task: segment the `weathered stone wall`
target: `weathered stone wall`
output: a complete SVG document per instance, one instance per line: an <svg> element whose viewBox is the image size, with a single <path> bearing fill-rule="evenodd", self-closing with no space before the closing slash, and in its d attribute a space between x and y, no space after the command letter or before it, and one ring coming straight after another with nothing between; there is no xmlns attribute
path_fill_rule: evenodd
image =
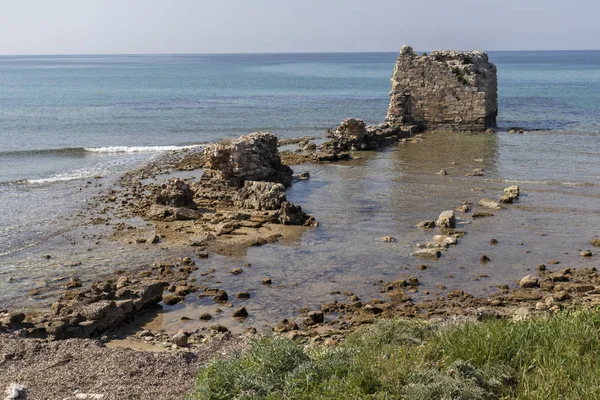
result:
<svg viewBox="0 0 600 400"><path fill-rule="evenodd" d="M386 122L393 126L412 125L417 124L428 130L482 131L495 125L497 113L497 82L496 67L488 61L487 53L480 51L465 52L449 51L432 51L429 56L415 54L410 46L404 45L400 53L391 79L392 85L391 97Z"/></svg>
<svg viewBox="0 0 600 400"><path fill-rule="evenodd" d="M256 132L241 137L230 142L221 143L210 146L205 151L206 161L204 179L221 179L238 186L242 186L245 181L268 181L281 183L286 186L291 183L292 171L289 167L282 165L277 145L277 137L271 133L263 132Z"/></svg>

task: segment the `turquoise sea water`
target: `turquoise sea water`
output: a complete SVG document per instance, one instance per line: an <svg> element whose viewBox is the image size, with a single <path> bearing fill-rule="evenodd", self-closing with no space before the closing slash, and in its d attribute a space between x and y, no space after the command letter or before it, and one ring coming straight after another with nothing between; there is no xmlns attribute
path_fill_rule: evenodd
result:
<svg viewBox="0 0 600 400"><path fill-rule="evenodd" d="M177 55L99 56L0 56L0 205L0 275L7 274L2 265L13 265L14 254L26 254L34 246L69 230L91 193L80 189L99 175L109 179L167 150L206 143L259 130L271 131L282 137L320 135L346 117L359 117L372 124L384 120L388 103L389 81L397 53L341 53L335 54ZM457 150L471 160L484 158L491 179L560 185L560 191L578 191L575 197L555 198L556 202L567 201L574 210L590 212L594 207L600 171L600 51L558 51L554 52L490 52L490 59L498 66L499 108L497 139L458 136ZM372 205L373 199L393 191L395 196L412 196L413 202L442 190L440 186L423 189L440 166L427 159L428 153L412 153L408 150L401 153L406 162L383 157L368 161L387 170L389 175L365 176L368 181L342 184L335 166L320 172L328 179L311 181L319 187L296 187L289 191L294 200L309 207L326 202L332 187L366 188L365 197L356 199L357 211L377 220L379 213L394 215L400 202ZM387 186L390 176L399 181L398 168L407 176L422 168L424 173L415 188L403 180ZM422 210L404 205L406 224L420 218L426 207L435 205L433 201L423 203ZM327 229L327 215L316 216L325 222L322 235L340 239L351 226ZM532 132L526 135L509 135L504 132L516 125ZM355 265L355 259L339 254L333 256L340 264ZM344 214L340 209L327 209L328 215ZM361 229L368 231L369 219L353 225L366 224ZM439 146L449 146L440 137L429 144L440 141ZM301 257L299 252L286 257ZM548 209L557 205L549 201Z"/></svg>

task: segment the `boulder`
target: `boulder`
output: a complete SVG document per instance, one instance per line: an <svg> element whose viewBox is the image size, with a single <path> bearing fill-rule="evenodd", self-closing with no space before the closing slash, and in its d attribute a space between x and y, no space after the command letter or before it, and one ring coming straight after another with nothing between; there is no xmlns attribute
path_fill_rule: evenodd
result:
<svg viewBox="0 0 600 400"><path fill-rule="evenodd" d="M324 321L324 313L321 311L313 311L308 313L308 317L315 323L323 323Z"/></svg>
<svg viewBox="0 0 600 400"><path fill-rule="evenodd" d="M445 211L440 214L436 223L440 228L456 228L456 220L455 216L454 211L450 210L446 210L448 211Z"/></svg>
<svg viewBox="0 0 600 400"><path fill-rule="evenodd" d="M522 288L529 288L538 287L539 285L539 280L536 276L532 275L527 275L520 280L519 285Z"/></svg>
<svg viewBox="0 0 600 400"><path fill-rule="evenodd" d="M181 330L171 338L172 342L172 343L178 346L179 347L183 347L187 345L188 343L188 336Z"/></svg>
<svg viewBox="0 0 600 400"><path fill-rule="evenodd" d="M246 181L243 188L238 191L234 197L234 204L238 207L247 209L264 210L278 210L286 200L285 186L279 183L254 181Z"/></svg>
<svg viewBox="0 0 600 400"><path fill-rule="evenodd" d="M199 316L199 319L203 321L207 321L212 319L212 315L209 313L204 313Z"/></svg>
<svg viewBox="0 0 600 400"><path fill-rule="evenodd" d="M151 283L145 284L141 286L138 293L139 297L135 304L137 309L146 308L159 303L162 299L162 295L164 287L162 282Z"/></svg>
<svg viewBox="0 0 600 400"><path fill-rule="evenodd" d="M194 206L193 197L194 199L194 193L188 184L177 178L173 178L163 184L160 192L156 198L156 203L159 204L168 206L179 207Z"/></svg>
<svg viewBox="0 0 600 400"><path fill-rule="evenodd" d="M246 318L248 315L248 313L245 307L240 307L240 308L234 311L232 316L235 318Z"/></svg>

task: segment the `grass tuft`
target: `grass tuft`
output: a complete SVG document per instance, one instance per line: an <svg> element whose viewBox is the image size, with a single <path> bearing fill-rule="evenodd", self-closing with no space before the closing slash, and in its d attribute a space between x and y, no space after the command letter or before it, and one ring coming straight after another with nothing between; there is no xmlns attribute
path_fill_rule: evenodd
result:
<svg viewBox="0 0 600 400"><path fill-rule="evenodd" d="M380 321L349 336L346 342L334 348L321 347L306 349L294 342L279 338L265 338L254 341L247 352L236 358L214 361L200 371L196 389L189 399L458 399L600 399L600 315L596 309L570 313L564 312L552 317L519 322L501 320L443 326L415 320Z"/></svg>

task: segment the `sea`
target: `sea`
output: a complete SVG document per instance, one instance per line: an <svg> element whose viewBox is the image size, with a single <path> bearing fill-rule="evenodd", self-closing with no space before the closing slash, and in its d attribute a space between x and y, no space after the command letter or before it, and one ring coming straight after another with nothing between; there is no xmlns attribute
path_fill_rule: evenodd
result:
<svg viewBox="0 0 600 400"><path fill-rule="evenodd" d="M444 133L424 135L421 143L399 145L382 152L368 153L347 165L301 166L293 169L310 171L313 179L294 185L287 195L317 218L322 225L288 245L271 245L249 251L241 260L214 258L225 266L253 262L260 271L286 282L288 290L256 302L256 307L269 310L273 316L284 315L291 304L315 305L312 297L341 289L376 297L373 283L405 274L420 274L425 286L453 288L466 286L479 294L492 290L494 284L516 279L546 258L569 257L572 265L594 262L580 260L578 254L600 230L600 51L490 51L489 58L498 67L499 107L497 134ZM89 198L109 188L122 173L173 150L190 148L256 131L270 131L283 138L321 135L347 117L361 118L369 124L381 123L386 115L391 74L398 53L389 53L0 56L0 307L36 303L37 299L27 294L31 288L48 285L65 274L92 278L103 271L141 263L160 256L116 248L99 250L78 248L78 239ZM427 273L410 269L414 262L409 253L426 235L413 227L417 222L484 195L494 196L509 184L519 184L524 192L521 202L497 219L483 222L463 221L475 232L464 239L463 251L455 248ZM486 170L477 189L466 176L474 167ZM519 247L488 247L490 236L501 237ZM484 250L493 261L487 266L478 265L478 258ZM392 244L377 241L388 234L398 239ZM508 134L510 127L522 127L526 134ZM243 278L231 285L253 286ZM442 167L450 173L446 178L436 174Z"/></svg>

